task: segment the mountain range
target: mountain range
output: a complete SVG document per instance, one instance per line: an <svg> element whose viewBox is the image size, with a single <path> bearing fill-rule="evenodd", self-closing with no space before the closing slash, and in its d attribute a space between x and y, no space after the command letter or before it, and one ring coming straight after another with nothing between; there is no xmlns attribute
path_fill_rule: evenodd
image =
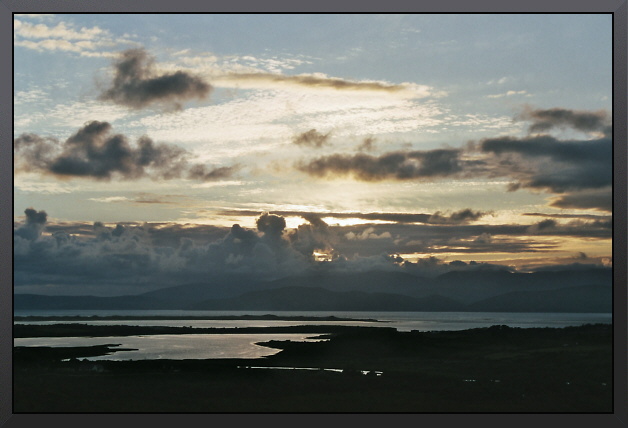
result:
<svg viewBox="0 0 628 428"><path fill-rule="evenodd" d="M378 271L354 273L340 273L320 272L265 281L242 278L216 278L206 283L189 284L165 288L137 295L108 297L86 296L55 296L28 294L14 294L14 310L39 309L174 309L197 310L304 311L468 311L503 312L612 312L612 269L592 268L528 273L515 273L504 270L470 271L453 271L431 278L417 276L402 272Z"/></svg>

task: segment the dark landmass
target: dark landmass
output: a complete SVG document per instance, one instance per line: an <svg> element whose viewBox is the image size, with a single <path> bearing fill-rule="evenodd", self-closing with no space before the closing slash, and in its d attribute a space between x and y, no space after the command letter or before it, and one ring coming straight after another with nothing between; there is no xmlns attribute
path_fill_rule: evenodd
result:
<svg viewBox="0 0 628 428"><path fill-rule="evenodd" d="M608 313L612 312L612 269L593 268L567 271L523 273L513 273L505 270L464 272L452 271L434 278L423 278L400 272L375 272L348 274L314 274L291 277L265 282L260 281L248 283L247 287L241 284L214 283L183 285L132 296L102 297L92 296L56 296L25 294L14 294L14 309L21 310L106 310L150 309L207 310L287 311L459 311Z"/></svg>
<svg viewBox="0 0 628 428"><path fill-rule="evenodd" d="M45 346L37 347L15 347L13 354L14 364L19 366L32 364L37 365L56 363L69 359L86 358L107 355L120 351L137 350L130 348L120 348L118 344L105 344L100 345L77 347L49 347Z"/></svg>
<svg viewBox="0 0 628 428"><path fill-rule="evenodd" d="M611 413L613 409L613 345L612 324L596 324L562 328L514 328L498 326L460 331L423 332L401 332L386 327L352 327L329 334L330 340L319 342L270 341L262 345L282 350L278 354L258 359L103 361L91 362L77 359L98 352L107 353L116 350L115 346L75 348L57 348L52 355L51 348L14 348L14 413L62 412L195 413L285 413L289 412L324 413L487 413L491 412L526 413ZM279 370L251 368L262 367L317 368L321 370ZM334 367L342 372L326 371Z"/></svg>
<svg viewBox="0 0 628 428"><path fill-rule="evenodd" d="M333 322L340 321L363 322L387 322L374 319L362 318L352 318L332 316L288 316L280 315L267 314L263 315L229 315L219 316L215 315L207 316L198 316L144 315L140 316L126 315L115 315L101 316L97 315L87 316L78 315L64 316L14 316L14 322L56 321L121 321L144 320L244 320L262 320L285 321L329 321Z"/></svg>

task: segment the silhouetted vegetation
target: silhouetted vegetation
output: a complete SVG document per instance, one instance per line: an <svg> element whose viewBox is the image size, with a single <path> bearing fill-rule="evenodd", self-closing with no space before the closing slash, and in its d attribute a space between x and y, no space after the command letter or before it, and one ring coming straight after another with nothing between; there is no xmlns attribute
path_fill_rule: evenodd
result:
<svg viewBox="0 0 628 428"><path fill-rule="evenodd" d="M270 341L263 345L283 350L277 354L259 359L105 361L91 362L79 360L99 352L108 353L116 350L114 346L67 348L14 348L14 412L239 412L407 412L411 413L430 412L540 412L611 413L613 408L612 325L596 324L562 328L515 328L497 326L460 331L421 332L398 332L392 328L357 327L328 331L330 340L321 342ZM320 368L320 370L278 370L252 367L275 367ZM343 372L326 371L326 367L338 369Z"/></svg>

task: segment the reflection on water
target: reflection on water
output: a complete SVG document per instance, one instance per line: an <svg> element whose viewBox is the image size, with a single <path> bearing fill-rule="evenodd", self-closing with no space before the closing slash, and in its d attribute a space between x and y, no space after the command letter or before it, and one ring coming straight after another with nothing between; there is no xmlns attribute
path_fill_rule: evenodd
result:
<svg viewBox="0 0 628 428"><path fill-rule="evenodd" d="M188 334L184 335L160 335L109 337L61 337L39 338L14 338L14 346L45 346L62 347L89 346L109 344L115 344L122 348L132 348L137 350L121 351L109 355L86 358L90 360L118 360L169 359L186 359L259 358L275 354L281 350L255 345L256 342L275 340L306 341L315 341L319 339L307 339L313 335L299 334L229 334L219 335Z"/></svg>

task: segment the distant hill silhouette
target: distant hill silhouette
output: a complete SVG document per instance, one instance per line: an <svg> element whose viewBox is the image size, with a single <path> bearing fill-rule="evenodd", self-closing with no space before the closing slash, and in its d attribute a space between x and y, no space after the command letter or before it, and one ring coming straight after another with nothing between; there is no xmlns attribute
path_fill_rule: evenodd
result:
<svg viewBox="0 0 628 428"><path fill-rule="evenodd" d="M14 309L175 309L294 310L323 311L338 310L351 311L475 311L536 312L540 311L559 312L612 312L612 269L593 268L581 269L527 273L514 273L503 270L452 271L433 278L420 277L403 272L379 271L352 273L317 272L268 281L242 276L209 278L208 282L170 287L132 296L101 297L91 296L48 296L29 294L14 294Z"/></svg>
<svg viewBox="0 0 628 428"><path fill-rule="evenodd" d="M189 309L206 310L271 310L294 311L437 311L456 311L463 310L464 306L455 300L439 296L433 296L418 298L397 294L383 293L368 293L360 291L350 291L336 292L323 288L313 287L293 286L250 292L238 297L225 299L212 299L192 305Z"/></svg>

